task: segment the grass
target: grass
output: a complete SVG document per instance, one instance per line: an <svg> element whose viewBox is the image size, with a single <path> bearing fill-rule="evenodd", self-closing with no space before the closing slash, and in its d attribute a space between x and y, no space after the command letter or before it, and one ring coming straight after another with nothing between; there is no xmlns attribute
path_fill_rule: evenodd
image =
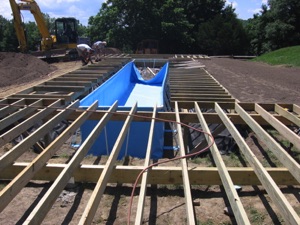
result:
<svg viewBox="0 0 300 225"><path fill-rule="evenodd" d="M206 156L202 157L196 157L192 159L191 158L191 162L200 165L198 166L203 166L212 167L213 165L212 160L211 158L213 157L208 154Z"/></svg>
<svg viewBox="0 0 300 225"><path fill-rule="evenodd" d="M251 206L248 208L250 213L249 219L252 225L253 224L257 225L260 224L264 224L264 220L266 219L266 215L261 212L260 212L255 208Z"/></svg>
<svg viewBox="0 0 300 225"><path fill-rule="evenodd" d="M244 161L247 165L247 161L242 153L238 153L232 152L227 155L224 155L222 156L223 160L227 167L241 167L245 166L243 164Z"/></svg>
<svg viewBox="0 0 300 225"><path fill-rule="evenodd" d="M300 45L298 46L296 46L284 48L268 53L262 55L252 60L254 61L264 62L273 65L284 65L294 67L300 67Z"/></svg>
<svg viewBox="0 0 300 225"><path fill-rule="evenodd" d="M0 191L2 191L5 187L7 185L3 184L0 184Z"/></svg>

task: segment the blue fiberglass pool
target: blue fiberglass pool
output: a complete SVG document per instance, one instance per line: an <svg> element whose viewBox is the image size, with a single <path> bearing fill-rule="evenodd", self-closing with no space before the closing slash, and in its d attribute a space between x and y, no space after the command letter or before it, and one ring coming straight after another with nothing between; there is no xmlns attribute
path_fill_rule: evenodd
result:
<svg viewBox="0 0 300 225"><path fill-rule="evenodd" d="M151 80L144 80L133 62L129 62L113 76L94 91L80 101L80 108L87 108L98 99L98 110L107 110L118 99L118 110L127 111L137 102L138 104L138 111L152 111L154 106L157 105L157 111L164 111L165 106L164 91L166 84L169 64L167 62ZM118 158L120 159L127 155L140 158L145 158L150 126L150 122L132 122L127 136L120 151ZM124 121L109 121L108 123L101 133L88 153L96 156L109 155L122 128ZM164 122L156 122L155 124L151 158L157 159L162 157L164 144ZM82 142L84 141L99 121L91 120L87 120L81 127Z"/></svg>

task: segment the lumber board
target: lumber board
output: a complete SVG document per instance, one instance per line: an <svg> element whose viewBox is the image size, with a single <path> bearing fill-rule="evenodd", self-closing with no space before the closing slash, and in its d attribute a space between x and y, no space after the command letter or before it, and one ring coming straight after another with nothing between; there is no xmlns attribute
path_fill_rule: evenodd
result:
<svg viewBox="0 0 300 225"><path fill-rule="evenodd" d="M282 164L288 168L291 173L296 179L299 183L300 181L300 175L299 170L300 172L300 166L283 148L257 123L237 104L239 103L236 103L236 107L235 109L240 115L247 123L252 130L257 134L257 137L263 141L269 149L269 150L273 152L275 156L279 159Z"/></svg>
<svg viewBox="0 0 300 225"><path fill-rule="evenodd" d="M182 158L181 161L183 185L184 189L185 198L186 216L187 220L187 224L191 225L196 224L193 204L191 191L190 186L190 182L188 174L188 169L187 162L186 158ZM178 135L178 140L179 146L180 156L183 157L186 155L182 131L181 123L179 113L179 109L177 104L175 101L175 104L176 124Z"/></svg>
<svg viewBox="0 0 300 225"><path fill-rule="evenodd" d="M181 94L179 93L185 94L183 93L192 94L227 94L227 92L226 91L222 89L214 90L210 89L204 90L198 90L200 89L194 90L188 89L188 90L184 88L180 89L181 88L173 89L171 87L170 92L171 90L172 94Z"/></svg>
<svg viewBox="0 0 300 225"><path fill-rule="evenodd" d="M80 77L84 76L90 78L99 78L103 76L103 74L87 74L83 72L82 73L72 74L66 74L60 77L66 78L67 77Z"/></svg>
<svg viewBox="0 0 300 225"><path fill-rule="evenodd" d="M21 142L15 146L9 151L0 157L0 171L8 165L9 165L21 155L26 151L42 137L52 129L60 122L68 116L72 111L67 109L70 109L78 107L79 101L75 101L74 103L70 105L65 109L56 115L50 120L49 120L36 130L29 136L27 137Z"/></svg>
<svg viewBox="0 0 300 225"><path fill-rule="evenodd" d="M0 111L2 108L7 106L8 103L9 105L8 100L7 98L3 98L5 99L0 99Z"/></svg>
<svg viewBox="0 0 300 225"><path fill-rule="evenodd" d="M82 91L87 87L83 86L65 86L47 85L39 85L34 87L34 90L38 92L63 92L61 93L70 92L80 92Z"/></svg>
<svg viewBox="0 0 300 225"><path fill-rule="evenodd" d="M54 82L64 82L68 81L81 82L81 81L86 82L93 82L93 83L97 82L103 78L101 77L102 78L97 78L81 77L58 77L51 80Z"/></svg>
<svg viewBox="0 0 300 225"><path fill-rule="evenodd" d="M293 111L297 113L299 116L300 114L300 106L299 106L295 104L293 104Z"/></svg>
<svg viewBox="0 0 300 225"><path fill-rule="evenodd" d="M23 98L19 100L17 100L17 101L13 103L3 107L3 108L0 109L0 118L2 118L10 114L19 110L19 108L21 108L25 106L26 104L25 99ZM2 130L1 128L0 130Z"/></svg>
<svg viewBox="0 0 300 225"><path fill-rule="evenodd" d="M37 100L37 101L31 104L27 107L25 106L17 111L13 113L1 120L0 121L0 130L2 130L10 125L12 125L19 120L24 117L25 117L30 114L37 110L37 107L41 107L42 105L42 100Z"/></svg>
<svg viewBox="0 0 300 225"><path fill-rule="evenodd" d="M154 167L148 171L148 184L182 184L182 172L180 167L162 166ZM188 171L191 185L222 185L222 182L220 178L216 167L189 167ZM249 167L226 167L234 183L241 185L261 185L261 183L254 172L253 168ZM109 183L125 183L132 184L137 176L144 168L144 166L116 166L109 179ZM83 164L75 170L73 175L75 180L78 182L89 182L96 183L102 172L105 165L87 165ZM35 180L54 181L65 167L67 164L48 164L39 169L32 179ZM299 184L286 168L265 168L277 185L297 185ZM23 169L29 165L29 163L23 162L17 162L12 165L5 168L0 174L0 180L11 180L19 174Z"/></svg>
<svg viewBox="0 0 300 225"><path fill-rule="evenodd" d="M64 80L66 81L48 81L44 83L44 85L49 86L82 86L86 87L91 86L91 82L82 80L78 81Z"/></svg>
<svg viewBox="0 0 300 225"><path fill-rule="evenodd" d="M212 139L206 134L205 133L206 143L211 144L213 145L210 147L210 151L213 157L213 159L218 169L219 174L227 196L233 211L236 220L238 224L248 224L250 225L250 222L240 199L237 192L234 187L234 184L228 172L225 164L222 158L219 150L216 144L214 143L212 144ZM200 123L203 130L204 131L210 134L211 134L210 130L201 112L201 110L199 106L195 102L195 109Z"/></svg>
<svg viewBox="0 0 300 225"><path fill-rule="evenodd" d="M12 140L16 137L24 132L34 125L36 123L46 117L50 114L54 112L57 108L61 106L62 104L61 100L56 100L56 101L52 103L52 104L45 108L28 118L24 121L20 123L13 128L9 130L0 136L0 146L2 146Z"/></svg>
<svg viewBox="0 0 300 225"><path fill-rule="evenodd" d="M213 98L217 98L215 99L221 98L219 99L224 98L231 98L231 96L225 93L226 94L214 94L208 93L210 94L204 93L176 93L172 92L171 94L171 98L190 98L188 99L197 98L207 98L205 97Z"/></svg>
<svg viewBox="0 0 300 225"><path fill-rule="evenodd" d="M269 123L285 138L289 141L294 144L295 147L299 150L300 150L300 136L299 136L294 132L292 131L279 121L277 120L269 113L260 106L257 104L255 104L255 109L257 113L258 113ZM300 118L299 121L300 123ZM300 173L300 170L299 171Z"/></svg>
<svg viewBox="0 0 300 225"><path fill-rule="evenodd" d="M72 93L60 94L32 94L34 95L26 94L16 94L12 95L12 97L17 98L24 98L31 99L29 98L40 99L55 99L53 100L59 99L63 99L68 102L75 100L74 96L71 96L75 94L74 92L70 92Z"/></svg>
<svg viewBox="0 0 300 225"><path fill-rule="evenodd" d="M284 117L299 127L300 127L300 118L298 117L286 110L284 108L277 104L275 104L275 112Z"/></svg>
<svg viewBox="0 0 300 225"><path fill-rule="evenodd" d="M197 96L189 97L185 96L181 97L172 97L172 94L171 97L171 101L187 101L185 100L194 101L211 101L220 102L218 101L223 102L233 102L237 101L235 99L230 97L231 96L227 96L223 98L217 97L214 98L209 96Z"/></svg>
<svg viewBox="0 0 300 225"><path fill-rule="evenodd" d="M87 204L79 222L79 224L91 224L99 204L105 189L108 182L108 180L115 166L116 161L123 143L128 133L132 119L132 115L134 115L137 109L137 101L130 111L127 118L126 119L123 126L117 139L106 163L102 173L97 182L93 192Z"/></svg>
<svg viewBox="0 0 300 225"><path fill-rule="evenodd" d="M216 110L219 115L227 128L230 132L232 136L235 140L240 149L245 156L261 182L274 203L280 210L280 213L284 218L287 223L296 225L300 223L300 219L295 211L277 185L251 150L242 137L234 125L226 115L218 104L216 102Z"/></svg>
<svg viewBox="0 0 300 225"><path fill-rule="evenodd" d="M142 224L143 220L144 209L145 201L146 191L148 180L148 175L151 168L149 169L143 173L140 188L139 200L138 201L136 215L135 221L135 225L139 225ZM144 165L145 169L146 168L150 165L150 163L152 148L153 137L155 124L155 119L152 119L150 127L148 142L147 147ZM156 117L157 106L156 108L156 105L153 109L153 111L152 118L154 118Z"/></svg>
<svg viewBox="0 0 300 225"><path fill-rule="evenodd" d="M76 124L68 127L59 137L64 137L62 138L58 138L53 142L40 154L25 168L0 192L0 213L7 205L21 190L30 180L36 172L46 164L46 163L66 140L70 137L72 133L76 131L79 126L76 127ZM61 112L61 114L58 114L60 118L70 111L69 109L75 106L77 106L78 102L74 102L74 103ZM8 156L0 159L5 159L7 158L11 161L5 163L1 162L5 166L12 162L12 156ZM42 129L47 128L46 123ZM27 137L35 136L37 135L33 134ZM56 123L53 124L56 125ZM49 131L49 129L46 130Z"/></svg>
<svg viewBox="0 0 300 225"><path fill-rule="evenodd" d="M86 155L89 150L92 146L99 135L109 120L111 113L117 109L117 102L115 102L110 108L107 113L99 122L87 138L76 152L62 172L59 175L51 186L27 218L24 224L39 224L41 223L53 204L72 176L74 170L79 167L80 163ZM91 110L95 109L98 105L98 101L95 101L90 108L83 113L88 116L82 119L82 123L88 117L91 112ZM79 125L76 129L82 124L75 123Z"/></svg>
<svg viewBox="0 0 300 225"><path fill-rule="evenodd" d="M190 112L186 113L184 112L179 112L180 116L183 123L197 123L198 121L196 113ZM203 115L207 123L216 123L218 124L222 123L221 119L219 117L216 113L203 113ZM159 112L158 111L157 116L158 119L162 119L175 120L175 114L172 112ZM229 113L228 115L231 119L234 124L246 124L246 122L236 113ZM260 115L256 114L249 114L255 121L261 125L269 125ZM102 117L105 112L103 111L97 111L92 115L90 119L93 120L98 120ZM124 120L125 116L124 114L118 114L113 116L111 120L120 120L118 121ZM68 119L72 120L76 119L76 117L80 112L80 110L77 110L77 111L71 114L68 118ZM151 113L149 112L139 112L139 116L140 115L148 117L151 117ZM286 120L282 117L278 115L277 114L276 118L283 123L286 124ZM134 118L134 121L149 121L149 119L143 118ZM289 120L287 123L290 124Z"/></svg>

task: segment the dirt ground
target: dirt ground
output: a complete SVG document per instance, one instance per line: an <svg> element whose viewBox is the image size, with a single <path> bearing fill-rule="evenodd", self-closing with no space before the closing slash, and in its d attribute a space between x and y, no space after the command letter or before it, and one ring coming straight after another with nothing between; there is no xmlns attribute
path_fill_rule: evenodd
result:
<svg viewBox="0 0 300 225"><path fill-rule="evenodd" d="M285 103L300 104L300 68L298 67L272 66L264 63L233 59L225 58L213 58L210 60L202 60L210 74L214 76L234 97L242 102L274 103Z"/></svg>
<svg viewBox="0 0 300 225"><path fill-rule="evenodd" d="M300 68L288 68L280 66L270 66L265 64L231 59L216 58L209 60L200 61L206 65L206 69L236 98L243 102L280 103L291 103L300 104ZM0 76L3 81L0 86L0 97L4 97L62 74L80 67L80 63L71 62L59 63L48 65L20 55L14 55L11 60L6 61L0 52ZM143 224L157 224L161 225L170 224L186 224L185 201L183 197L183 187L179 185L154 185L148 188ZM92 192L95 184L79 184L75 187L63 191L52 207L42 224L77 224ZM223 188L219 186L192 185L192 193L195 202L200 202L195 208L198 224L236 224L235 219L224 214L224 209L229 203L225 196ZM93 224L126 224L130 194L132 189L132 185L116 184L107 188L97 211ZM52 183L36 181L28 184L0 214L0 224L22 224ZM259 186L243 187L240 197L252 224L285 224L266 192ZM300 215L299 195L300 187L287 187L283 186L282 191ZM68 155L72 155L76 151L66 142L66 149L70 149L67 156L65 152L57 152L60 157L56 163L65 163L68 159ZM106 159L87 158L83 162L89 164L103 164ZM200 159L188 162L190 166L207 165L207 158ZM10 61L17 58L26 62L21 66L14 64ZM134 218L138 195L135 195L132 219ZM131 160L129 165L139 165L140 161ZM32 152L28 152L27 160L32 156ZM13 65L19 69L8 70ZM0 183L0 190L4 187L5 183ZM41 69L37 70L31 64ZM11 79L2 79L6 76ZM224 156L225 160L231 157Z"/></svg>
<svg viewBox="0 0 300 225"><path fill-rule="evenodd" d="M81 63L77 61L58 63L49 64L33 56L20 53L4 52L0 52L0 75L1 79L0 86L0 98L8 96L21 91L35 85L54 78L70 71L72 71L81 67Z"/></svg>

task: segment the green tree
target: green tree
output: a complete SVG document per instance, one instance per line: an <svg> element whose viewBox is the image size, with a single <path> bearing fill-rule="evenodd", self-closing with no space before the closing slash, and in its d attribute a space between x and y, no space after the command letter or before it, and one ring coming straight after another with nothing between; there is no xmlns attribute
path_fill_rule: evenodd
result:
<svg viewBox="0 0 300 225"><path fill-rule="evenodd" d="M261 14L254 15L253 19L250 19L247 27L247 31L250 39L251 45L251 52L258 55L284 47L296 45L300 45L300 2L297 0L269 0L267 5L262 6Z"/></svg>
<svg viewBox="0 0 300 225"><path fill-rule="evenodd" d="M233 8L230 6L226 6L221 12L221 13L213 16L207 21L201 22L199 25L198 30L195 34L196 41L195 46L196 51L210 55L231 54L229 55L240 54L245 54L248 49L248 38L242 23L238 20Z"/></svg>
<svg viewBox="0 0 300 225"><path fill-rule="evenodd" d="M193 27L189 22L185 13L184 6L180 0L167 0L160 9L160 15L164 15L159 19L161 20L160 25L161 32L160 37L160 48L162 52L173 53L185 53L191 46L194 41L190 31Z"/></svg>
<svg viewBox="0 0 300 225"><path fill-rule="evenodd" d="M103 4L99 12L96 16L90 18L88 32L92 40L106 40L110 45L132 53L139 42L145 39L155 39L159 41L160 53L196 53L219 54L244 54L247 50L248 44L246 34L243 26L238 19L231 6L225 6L225 0L159 0L130 0L126 1L122 0L110 0Z"/></svg>
<svg viewBox="0 0 300 225"><path fill-rule="evenodd" d="M13 22L6 19L0 15L0 51L17 51L18 44L18 40L17 40L13 24Z"/></svg>
<svg viewBox="0 0 300 225"><path fill-rule="evenodd" d="M274 19L266 26L266 36L268 40L270 40L272 46L270 47L273 49L295 45L300 43L300 2L297 0L269 0L270 11L271 17Z"/></svg>
<svg viewBox="0 0 300 225"><path fill-rule="evenodd" d="M31 51L37 51L40 46L41 39L41 35L40 34L36 24L35 25L35 22L28 21L30 22L25 23L25 29L27 40L28 49Z"/></svg>

